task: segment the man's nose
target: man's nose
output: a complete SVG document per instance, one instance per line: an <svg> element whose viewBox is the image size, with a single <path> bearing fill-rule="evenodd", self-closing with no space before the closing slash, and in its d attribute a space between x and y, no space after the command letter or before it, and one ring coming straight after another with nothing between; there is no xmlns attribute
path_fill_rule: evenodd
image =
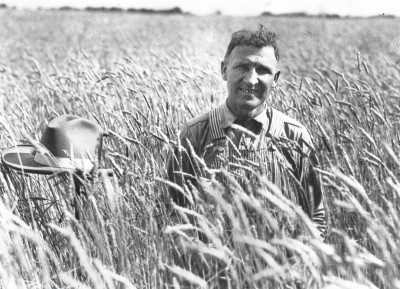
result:
<svg viewBox="0 0 400 289"><path fill-rule="evenodd" d="M248 70L244 78L244 82L249 85L253 85L257 84L258 80L258 75L255 69L256 68L251 68L253 69Z"/></svg>

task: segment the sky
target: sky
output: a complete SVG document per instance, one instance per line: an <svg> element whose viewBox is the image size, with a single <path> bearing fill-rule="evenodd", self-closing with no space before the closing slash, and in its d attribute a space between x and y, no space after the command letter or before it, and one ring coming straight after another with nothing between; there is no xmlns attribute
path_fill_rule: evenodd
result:
<svg viewBox="0 0 400 289"><path fill-rule="evenodd" d="M103 6L107 7L134 8L167 9L174 7L180 7L183 11L201 15L210 14L220 10L223 14L232 15L239 15L246 16L259 15L263 12L281 13L300 12L305 12L311 14L329 13L330 14L338 14L342 16L368 16L382 14L391 14L400 16L400 0L239 0L139 0L37 0L0 0L0 3L19 8L25 8L34 9L38 7L47 8L55 8L63 6L67 6L79 8L84 8L88 6L98 7Z"/></svg>

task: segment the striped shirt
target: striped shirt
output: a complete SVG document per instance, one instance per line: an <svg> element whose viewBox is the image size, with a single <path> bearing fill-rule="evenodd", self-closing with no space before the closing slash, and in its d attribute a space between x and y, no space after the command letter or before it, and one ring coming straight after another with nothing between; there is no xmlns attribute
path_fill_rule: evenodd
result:
<svg viewBox="0 0 400 289"><path fill-rule="evenodd" d="M180 136L181 144L186 150L187 154L183 153L181 159L182 171L195 177L192 181L199 177L209 177L196 159L192 157L194 153L202 159L207 167L215 172L222 169L231 173L239 185L245 189L246 185L252 179L256 181L259 175L264 175L278 187L286 197L299 204L304 211L311 219L323 238L326 228L326 221L323 194L319 180L313 168L318 165L309 133L304 126L292 118L274 109L266 107L264 111L252 119L238 120L225 103L189 121L183 128ZM171 180L178 183L183 183L173 171L179 171L177 162L170 161L168 167L168 173ZM179 192L172 190L171 195L174 201L180 205L186 206L186 198ZM224 178L221 174L217 179L224 184Z"/></svg>

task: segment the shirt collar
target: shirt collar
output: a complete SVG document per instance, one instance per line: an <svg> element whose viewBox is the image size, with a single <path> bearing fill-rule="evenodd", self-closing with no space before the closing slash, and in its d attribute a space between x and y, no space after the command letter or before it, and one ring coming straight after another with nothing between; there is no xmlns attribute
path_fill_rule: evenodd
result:
<svg viewBox="0 0 400 289"><path fill-rule="evenodd" d="M219 124L220 128L224 129L231 126L238 118L234 115L228 107L225 101L224 103L220 105L220 122ZM265 108L261 113L254 117L255 118L253 119L262 124L263 128L266 129L268 128L269 122L268 106L265 106Z"/></svg>

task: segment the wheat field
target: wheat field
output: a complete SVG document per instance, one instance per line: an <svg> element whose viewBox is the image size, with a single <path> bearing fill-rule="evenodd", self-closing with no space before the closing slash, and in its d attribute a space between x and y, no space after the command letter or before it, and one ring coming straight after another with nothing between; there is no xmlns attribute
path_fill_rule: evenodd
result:
<svg viewBox="0 0 400 289"><path fill-rule="evenodd" d="M0 151L12 145L39 139L46 124L53 117L66 113L75 114L98 122L106 132L101 168L112 169L112 176L101 172L85 180L86 197L77 199L81 206L81 220L74 219L74 193L71 175L36 176L18 174L1 165L0 184L0 288L352 288L400 288L400 177L400 19L346 19L206 16L146 15L122 13L0 10ZM205 198L194 188L180 188L193 195L197 204L189 209L178 208L181 223L172 222L165 165L168 154L177 146L179 129L184 122L225 100L226 88L218 70L232 32L245 27L254 27L260 23L276 32L279 36L281 77L277 89L268 101L273 106L299 120L310 130L320 161L319 173L323 184L329 211L329 228L325 242L318 239L309 228L310 223L299 208L290 202L267 180L261 180L266 190L246 194L231 180L229 198L222 193L221 183L202 180ZM255 211L258 221L250 220L244 211L247 206ZM294 228L301 231L301 237L292 238ZM205 243L196 232L206 235L211 242Z"/></svg>

